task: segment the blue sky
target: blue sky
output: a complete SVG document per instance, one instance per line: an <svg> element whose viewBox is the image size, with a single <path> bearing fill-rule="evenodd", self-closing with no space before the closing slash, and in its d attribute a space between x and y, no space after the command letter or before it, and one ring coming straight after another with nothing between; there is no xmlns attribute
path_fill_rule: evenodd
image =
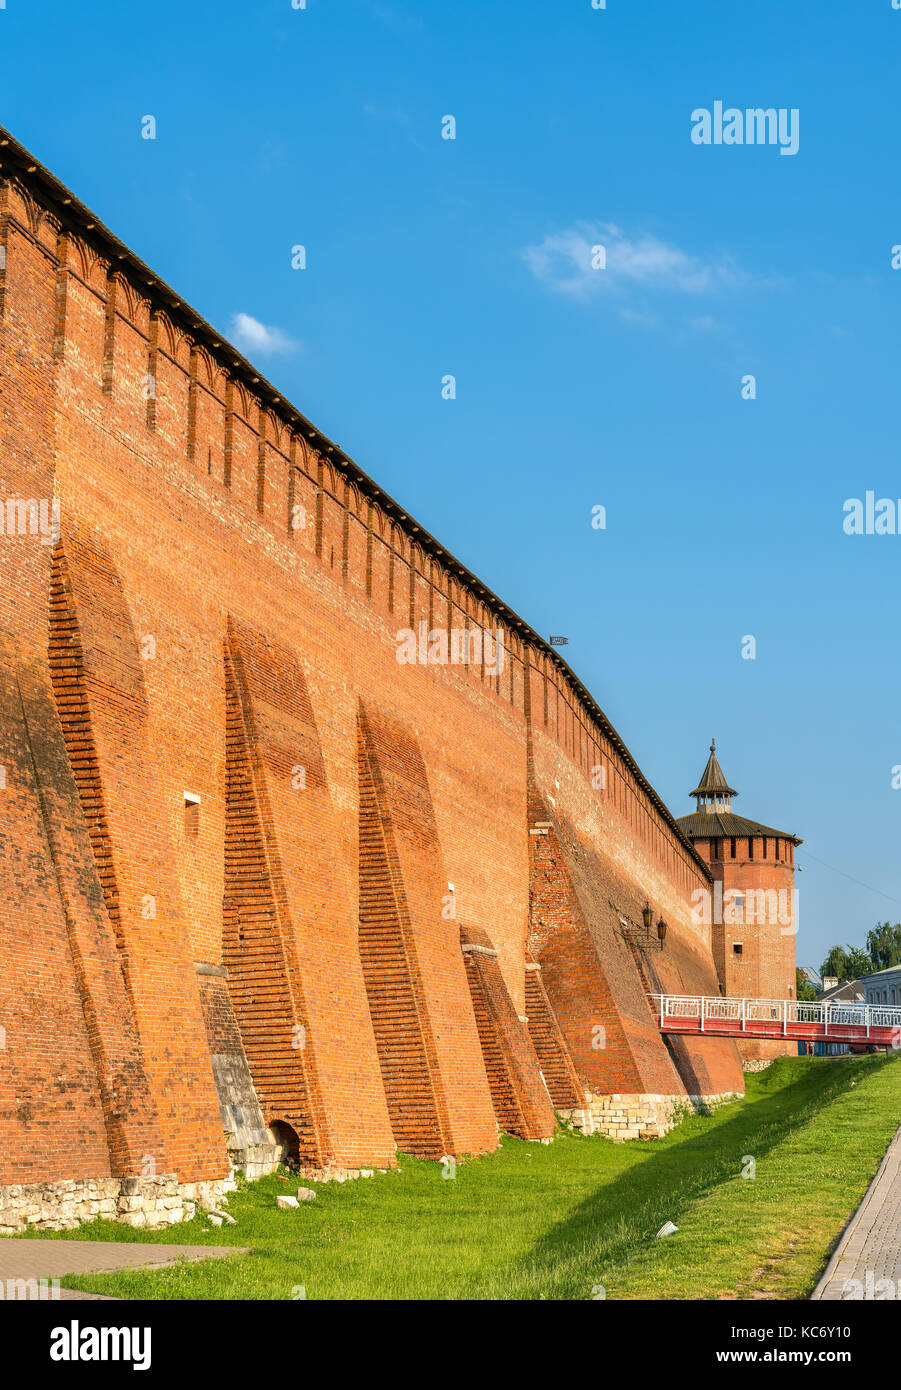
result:
<svg viewBox="0 0 901 1390"><path fill-rule="evenodd" d="M901 241L896 94L901 17L888 0L763 0L749 9L711 0L608 0L604 11L585 0L310 0L296 11L289 0L155 0L153 6L9 0L0 15L5 90L0 121L214 325L234 338L236 315L260 325L238 343L289 398L540 632L568 636L567 656L675 814L685 813L712 734L742 813L802 835L798 961L818 965L834 940L860 942L877 919L901 920L900 790L892 790L892 768L901 762L897 598L901 535L846 536L842 503L853 496L901 497L897 328L901 274L891 268L891 247ZM732 107L798 108L800 145L793 157L770 145L694 145L690 113L720 100ZM589 268L593 244L607 247L607 271ZM306 246L307 270L291 269L293 245ZM744 375L757 377L757 399L741 399ZM444 375L456 376L457 399L441 399ZM456 117L456 140L441 139L443 116ZM756 637L756 659L741 660L743 636ZM156 117L157 139L140 138L146 114ZM606 531L590 525L597 504L607 508Z"/></svg>

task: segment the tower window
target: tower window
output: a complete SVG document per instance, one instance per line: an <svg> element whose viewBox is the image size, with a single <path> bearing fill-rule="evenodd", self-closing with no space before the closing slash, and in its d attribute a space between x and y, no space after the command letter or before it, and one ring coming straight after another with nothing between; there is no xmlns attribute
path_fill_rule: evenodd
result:
<svg viewBox="0 0 901 1390"><path fill-rule="evenodd" d="M750 836L748 839L748 856L749 860L753 860L754 856L753 849L753 840Z"/></svg>
<svg viewBox="0 0 901 1390"><path fill-rule="evenodd" d="M732 837L730 842L730 846L731 858L735 859L736 855L736 838Z"/></svg>
<svg viewBox="0 0 901 1390"><path fill-rule="evenodd" d="M766 859L767 857L767 836L762 837L763 854L763 858Z"/></svg>
<svg viewBox="0 0 901 1390"><path fill-rule="evenodd" d="M733 943L733 954L736 956L742 956L743 950L742 943Z"/></svg>

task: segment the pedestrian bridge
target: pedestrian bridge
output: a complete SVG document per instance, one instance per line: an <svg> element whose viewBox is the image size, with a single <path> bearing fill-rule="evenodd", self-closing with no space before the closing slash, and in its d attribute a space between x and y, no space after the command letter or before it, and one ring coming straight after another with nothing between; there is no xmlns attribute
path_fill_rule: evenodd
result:
<svg viewBox="0 0 901 1390"><path fill-rule="evenodd" d="M813 1003L794 1000L786 1000L650 994L661 1033L678 1034L706 1034L731 1037L780 1038L802 1041L822 1040L901 1047L901 1008L843 1003Z"/></svg>

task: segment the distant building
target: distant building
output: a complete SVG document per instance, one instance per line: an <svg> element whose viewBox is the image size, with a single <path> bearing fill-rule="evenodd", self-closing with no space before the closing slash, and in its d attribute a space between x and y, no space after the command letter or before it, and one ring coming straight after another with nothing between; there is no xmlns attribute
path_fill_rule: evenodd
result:
<svg viewBox="0 0 901 1390"><path fill-rule="evenodd" d="M822 991L819 996L818 1002L855 1003L861 1004L865 1002L863 983L861 978L840 983L836 982L829 988Z"/></svg>
<svg viewBox="0 0 901 1390"><path fill-rule="evenodd" d="M866 1004L876 1006L883 1005L901 1007L901 964L862 977L862 982Z"/></svg>

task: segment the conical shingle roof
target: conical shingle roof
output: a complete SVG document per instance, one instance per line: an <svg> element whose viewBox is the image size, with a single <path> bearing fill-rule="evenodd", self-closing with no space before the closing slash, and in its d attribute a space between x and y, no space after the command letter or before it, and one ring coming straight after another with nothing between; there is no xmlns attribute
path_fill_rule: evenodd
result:
<svg viewBox="0 0 901 1390"><path fill-rule="evenodd" d="M715 754L715 739L711 742L710 755L698 787L689 794L696 797L714 794L722 794L732 796L738 796L737 791L729 786L726 780Z"/></svg>
<svg viewBox="0 0 901 1390"><path fill-rule="evenodd" d="M690 842L700 839L739 837L751 838L761 836L790 840L797 846L802 841L795 835L734 814L731 809L731 797L739 795L727 782L717 759L714 739L710 747L710 755L698 786L691 794L698 799L697 810L688 815L678 818L678 825Z"/></svg>

